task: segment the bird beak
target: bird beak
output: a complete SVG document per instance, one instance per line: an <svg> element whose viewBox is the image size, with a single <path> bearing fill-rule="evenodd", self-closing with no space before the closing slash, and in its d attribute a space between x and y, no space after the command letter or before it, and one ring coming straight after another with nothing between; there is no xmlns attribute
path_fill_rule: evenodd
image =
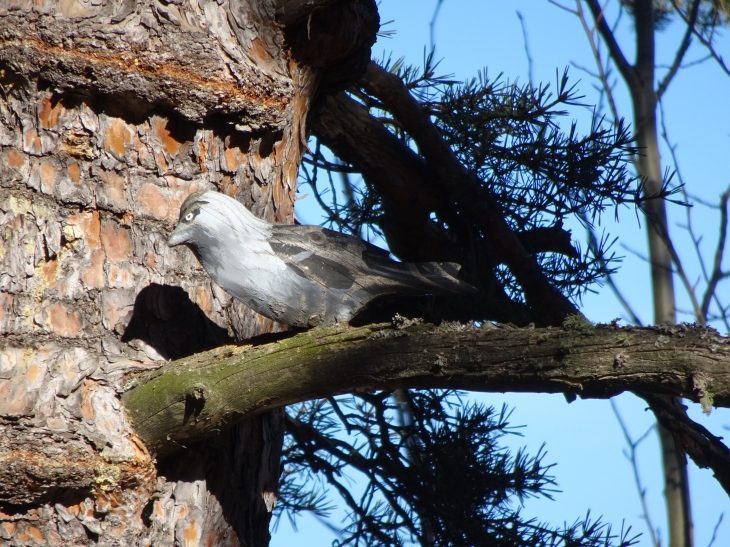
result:
<svg viewBox="0 0 730 547"><path fill-rule="evenodd" d="M173 231L168 240L168 247L173 247L185 243L187 238L183 232L183 229L179 223L178 225Z"/></svg>

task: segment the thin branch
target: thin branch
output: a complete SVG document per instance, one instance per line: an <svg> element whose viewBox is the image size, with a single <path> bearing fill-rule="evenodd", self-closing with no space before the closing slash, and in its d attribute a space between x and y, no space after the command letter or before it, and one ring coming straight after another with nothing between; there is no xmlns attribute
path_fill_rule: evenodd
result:
<svg viewBox="0 0 730 547"><path fill-rule="evenodd" d="M576 15L577 15L577 12L561 4L555 0L548 0L549 2L550 3L563 10L571 14Z"/></svg>
<svg viewBox="0 0 730 547"><path fill-rule="evenodd" d="M437 0L437 4L435 8L431 19L429 23L430 51L435 51L435 27L438 17L441 8L445 0Z"/></svg>
<svg viewBox="0 0 730 547"><path fill-rule="evenodd" d="M615 124L620 119L616 102L613 93L613 88L610 84L608 76L609 66L604 67L600 49L596 43L594 37L595 28L589 26L580 0L576 0L577 9L576 13L580 20L583 28L592 50L598 71L598 77L601 81L601 85L606 95ZM632 154L633 160L636 164L636 159L635 154Z"/></svg>
<svg viewBox="0 0 730 547"><path fill-rule="evenodd" d="M730 186L721 196L720 203L721 216L720 227L720 232L717 246L715 252L713 269L702 302L702 313L706 316L709 309L711 299L716 296L716 289L719 282L724 276L722 269L723 254L727 237L728 221L728 202L730 199Z"/></svg>
<svg viewBox="0 0 730 547"><path fill-rule="evenodd" d="M700 43L706 47L709 53L716 61L723 71L730 77L730 67L727 66L722 56L718 54L715 50L711 39L709 40L700 32L695 28L693 31L695 36L699 39ZM686 14L675 4L675 8L680 17L681 17L687 25L689 20Z"/></svg>
<svg viewBox="0 0 730 547"><path fill-rule="evenodd" d="M712 547L717 537L717 533L720 525L723 521L724 513L721 513L717 522L713 530L713 534L711 539L710 542L707 547Z"/></svg>
<svg viewBox="0 0 730 547"><path fill-rule="evenodd" d="M629 316L630 320L637 326L641 326L642 322L634 311L630 304L623 295L615 283L612 274L608 273L605 277L606 282L621 305ZM598 239L593 228L584 215L582 216L587 232L591 249L597 250L599 247ZM600 256L601 265L606 271L608 267L602 256Z"/></svg>
<svg viewBox="0 0 730 547"><path fill-rule="evenodd" d="M524 48L526 57L528 61L528 76L530 84L533 84L533 60L530 52L529 45L528 36L525 23L523 16L520 11L516 11L517 16L520 22L521 27L523 36Z"/></svg>
<svg viewBox="0 0 730 547"><path fill-rule="evenodd" d="M661 98L681 66L682 61L689 48L699 12L700 0L693 0L690 10L689 18L687 21L687 28L681 44L676 53L675 58L668 72L659 85L657 91L657 98ZM678 9L676 5L675 3L675 9Z"/></svg>
<svg viewBox="0 0 730 547"><path fill-rule="evenodd" d="M636 442L632 439L624 421L618 410L615 400L612 398L610 401L612 409L623 433L626 442L629 448L629 454L626 455L631 464L635 483L642 507L642 517L646 523L651 537L652 544L656 547L660 547L660 542L650 516L646 499L646 490L643 485L639 473L639 468L637 456L637 448L650 432L656 428L655 424L650 427Z"/></svg>
<svg viewBox="0 0 730 547"><path fill-rule="evenodd" d="M629 86L633 87L636 82L636 75L634 71L634 67L628 62L623 53L623 52L605 18L603 9L597 0L585 0L591 11L597 28L608 48L609 52L617 67ZM580 0L575 1L580 7Z"/></svg>

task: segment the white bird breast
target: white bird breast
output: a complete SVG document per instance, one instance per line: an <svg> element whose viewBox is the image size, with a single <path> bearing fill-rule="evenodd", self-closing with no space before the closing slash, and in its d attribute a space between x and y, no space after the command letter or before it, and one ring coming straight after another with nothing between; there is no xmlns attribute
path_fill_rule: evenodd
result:
<svg viewBox="0 0 730 547"><path fill-rule="evenodd" d="M271 235L268 223L257 218L236 200L216 193L204 194L204 199L209 202L201 211L200 218L202 225L209 226L219 242L220 247L219 252L224 253L225 259L216 260L215 272L209 272L219 286L245 302L249 297L260 302L267 302L271 296L278 296L282 289L281 284L282 276L287 270L286 264L274 254L268 242Z"/></svg>

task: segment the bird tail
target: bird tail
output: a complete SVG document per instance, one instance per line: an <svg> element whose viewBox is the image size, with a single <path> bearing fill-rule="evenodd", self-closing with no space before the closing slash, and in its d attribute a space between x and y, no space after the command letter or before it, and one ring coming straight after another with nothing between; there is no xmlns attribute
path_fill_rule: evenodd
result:
<svg viewBox="0 0 730 547"><path fill-rule="evenodd" d="M387 266L382 267L380 274L396 283L398 289L410 289L415 292L422 293L445 294L472 294L478 292L476 288L464 281L460 280L457 276L461 268L459 264L451 262L421 262L417 263L392 263Z"/></svg>

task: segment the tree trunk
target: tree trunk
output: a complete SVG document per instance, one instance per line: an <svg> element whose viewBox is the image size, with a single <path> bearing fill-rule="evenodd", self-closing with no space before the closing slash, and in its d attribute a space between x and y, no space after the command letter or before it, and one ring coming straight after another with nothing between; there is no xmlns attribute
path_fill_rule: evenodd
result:
<svg viewBox="0 0 730 547"><path fill-rule="evenodd" d="M188 249L169 249L165 243L184 197L196 190L215 189L236 197L262 218L293 223L297 170L306 141L306 117L320 87L360 76L378 27L374 2L241 0L154 2L150 1L8 0L0 4L0 232L3 241L0 250L0 486L0 537L11 546L33 540L55 545L267 545L269 514L275 502L282 434L282 411L267 412L238 424L215 439L184 446L172 457L157 461L135 435L119 400L124 374L156 366L157 360L180 358L223 343L285 328L251 312L213 285Z"/></svg>
<svg viewBox="0 0 730 547"><path fill-rule="evenodd" d="M638 157L638 175L644 178L643 191L645 196L657 195L661 192L663 181L656 114L658 97L655 88L655 42L654 5L651 0L643 0L636 3L635 10L637 43L636 77L629 87L631 91L637 144L640 150ZM675 324L676 314L672 261L667 241L669 237L666 204L663 199L648 200L645 209L652 285L655 324ZM693 529L686 458L680 451L673 435L659 423L658 431L662 452L670 547L693 547Z"/></svg>

